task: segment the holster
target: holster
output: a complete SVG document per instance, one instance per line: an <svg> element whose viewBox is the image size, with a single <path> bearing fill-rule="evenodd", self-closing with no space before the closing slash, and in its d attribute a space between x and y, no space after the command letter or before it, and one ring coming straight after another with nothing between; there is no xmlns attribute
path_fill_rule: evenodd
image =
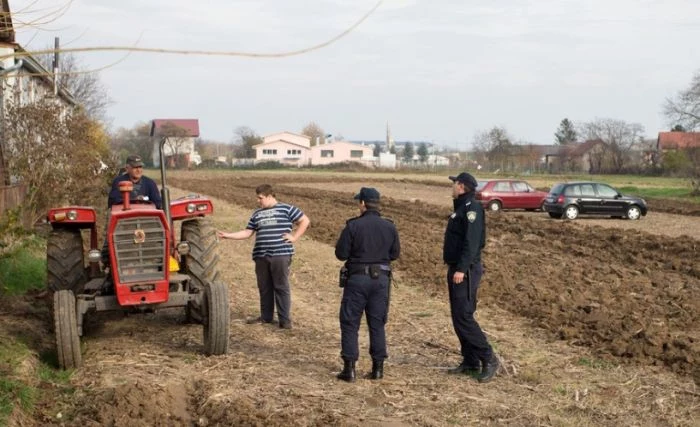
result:
<svg viewBox="0 0 700 427"><path fill-rule="evenodd" d="M381 268L379 264L370 264L369 267L368 272L369 276L373 279L377 279L381 273Z"/></svg>
<svg viewBox="0 0 700 427"><path fill-rule="evenodd" d="M346 286L348 279L349 276L347 267L344 266L340 268L339 275L339 286L340 288L344 288Z"/></svg>

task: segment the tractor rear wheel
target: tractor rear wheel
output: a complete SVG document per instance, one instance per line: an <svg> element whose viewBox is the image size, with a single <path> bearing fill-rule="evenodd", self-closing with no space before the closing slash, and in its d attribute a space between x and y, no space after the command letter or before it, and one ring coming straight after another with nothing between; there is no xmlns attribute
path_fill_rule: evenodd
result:
<svg viewBox="0 0 700 427"><path fill-rule="evenodd" d="M54 292L62 290L70 290L77 294L82 292L83 287L87 281L87 277L84 263L83 246L83 242L80 230L60 229L56 229L50 233L47 244L47 283L48 289Z"/></svg>
<svg viewBox="0 0 700 427"><path fill-rule="evenodd" d="M191 277L194 287L203 292L206 283L213 282L217 280L219 276L218 266L219 258L216 250L217 244L215 230L208 219L199 218L182 222L181 240L189 242L190 248L190 252L184 257L183 272ZM201 309L190 302L185 308L186 323L202 323Z"/></svg>
<svg viewBox="0 0 700 427"><path fill-rule="evenodd" d="M57 350L57 355L59 368L64 369L72 369L79 368L82 363L79 335L78 335L75 297L72 291L68 290L59 290L54 293L53 297L54 321Z"/></svg>
<svg viewBox="0 0 700 427"><path fill-rule="evenodd" d="M228 287L220 282L210 282L205 285L203 301L202 302L204 314L203 321L204 352L208 355L217 355L226 354L228 350L230 323L229 296Z"/></svg>

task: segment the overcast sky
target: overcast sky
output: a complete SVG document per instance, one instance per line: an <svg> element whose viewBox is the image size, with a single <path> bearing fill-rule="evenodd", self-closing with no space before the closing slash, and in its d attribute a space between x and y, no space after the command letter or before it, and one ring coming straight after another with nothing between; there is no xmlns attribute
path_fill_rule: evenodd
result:
<svg viewBox="0 0 700 427"><path fill-rule="evenodd" d="M230 142L235 128L247 125L261 135L284 130L299 132L309 121L315 121L327 132L353 140L384 139L387 121L395 140L423 140L463 149L478 132L502 125L517 140L549 145L560 121L566 117L576 124L604 117L642 124L650 138L669 126L661 113L664 99L689 86L693 73L700 69L700 0L384 0L379 9L354 31L331 46L290 58L262 59L133 53L116 65L100 72L100 77L114 103L108 110L113 128L126 127L155 118L198 118L203 138ZM280 52L304 48L330 39L352 25L376 4L377 0L74 0L65 14L53 22L34 28L21 24L66 3L60 0L11 1L19 43L31 50L45 48L58 35L65 47L136 45L140 47L221 51ZM121 59L123 52L78 53L83 66L96 69Z"/></svg>

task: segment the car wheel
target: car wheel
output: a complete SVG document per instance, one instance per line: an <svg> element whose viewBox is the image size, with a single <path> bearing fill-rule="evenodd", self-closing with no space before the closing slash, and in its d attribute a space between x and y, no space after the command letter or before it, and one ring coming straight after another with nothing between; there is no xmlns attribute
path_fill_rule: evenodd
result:
<svg viewBox="0 0 700 427"><path fill-rule="evenodd" d="M636 220L640 219L641 215L641 211L639 207L635 205L628 207L627 213L626 215L628 219L632 220Z"/></svg>
<svg viewBox="0 0 700 427"><path fill-rule="evenodd" d="M573 220L577 218L579 213L579 209L575 206L574 205L570 205L566 207L564 215L566 219L571 220Z"/></svg>
<svg viewBox="0 0 700 427"><path fill-rule="evenodd" d="M489 210L493 212L497 212L501 210L501 203L498 201L494 201L496 200L489 202L488 207Z"/></svg>

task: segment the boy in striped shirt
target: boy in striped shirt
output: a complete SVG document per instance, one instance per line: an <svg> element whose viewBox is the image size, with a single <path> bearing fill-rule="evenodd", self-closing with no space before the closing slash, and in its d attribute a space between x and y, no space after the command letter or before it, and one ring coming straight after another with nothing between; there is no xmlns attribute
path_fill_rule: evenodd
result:
<svg viewBox="0 0 700 427"><path fill-rule="evenodd" d="M243 240L255 235L255 244L252 252L260 297L260 316L248 323L272 323L276 305L280 329L292 329L291 312L291 296L288 278L290 266L294 250L293 244L301 238L310 224L309 218L298 208L292 205L278 202L271 186L264 183L255 189L259 207L252 214L245 229L237 232L227 232L217 231L217 236L224 239Z"/></svg>

